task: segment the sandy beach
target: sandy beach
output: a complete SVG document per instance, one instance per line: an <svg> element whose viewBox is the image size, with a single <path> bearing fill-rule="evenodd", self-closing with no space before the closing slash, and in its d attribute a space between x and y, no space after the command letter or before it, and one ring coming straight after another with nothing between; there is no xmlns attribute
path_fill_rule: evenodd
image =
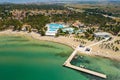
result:
<svg viewBox="0 0 120 80"><path fill-rule="evenodd" d="M59 43L64 44L73 48L74 50L78 45L82 44L78 41L75 41L75 38L71 36L72 37L68 36L70 37L66 36L68 37L62 36L58 37L46 36L40 36L40 34L33 32L30 33L21 31L17 32L19 31L5 30L7 31L2 31L1 30L0 35L14 35L18 36L16 35L20 36L18 35L28 36L38 40L50 41ZM92 46L92 50L90 54L88 55L98 56L105 57L116 60L120 61L120 51L116 52L109 50L104 49L100 49L99 45L94 45L96 46ZM86 44L83 44L86 46L90 44L93 44L95 42L86 41Z"/></svg>

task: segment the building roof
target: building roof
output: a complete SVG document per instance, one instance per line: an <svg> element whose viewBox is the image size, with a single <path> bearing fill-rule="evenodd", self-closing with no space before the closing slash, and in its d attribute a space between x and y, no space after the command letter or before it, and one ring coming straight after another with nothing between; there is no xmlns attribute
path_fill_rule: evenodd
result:
<svg viewBox="0 0 120 80"><path fill-rule="evenodd" d="M104 32L98 32L93 34L97 35L110 35L110 33Z"/></svg>

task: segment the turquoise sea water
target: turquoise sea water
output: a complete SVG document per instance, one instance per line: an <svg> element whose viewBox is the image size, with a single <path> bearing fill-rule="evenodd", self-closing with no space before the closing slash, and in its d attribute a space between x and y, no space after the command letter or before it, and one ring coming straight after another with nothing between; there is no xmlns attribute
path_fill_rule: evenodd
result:
<svg viewBox="0 0 120 80"><path fill-rule="evenodd" d="M4 35L5 36L0 36L0 80L102 80L101 78L95 77L84 73L67 68L62 66L62 65L67 58L71 53L73 50L69 47L61 44L50 42L34 40L30 38L22 36L18 36ZM77 64L74 59L72 62L72 63L76 65L83 64L87 66L89 68L95 70L108 74L109 77L110 78L105 80L119 80L120 78L119 73L120 75L120 63L115 61L112 61L110 60L97 57L90 57L86 56L82 59L82 63L78 63L81 62L81 58L80 61L78 57L77 62ZM97 63L97 64L94 63L98 62ZM104 66L103 67L103 68L100 67Z"/></svg>
<svg viewBox="0 0 120 80"><path fill-rule="evenodd" d="M71 64L81 67L79 66L83 66L88 69L91 70L102 73L106 75L107 75L107 79L103 79L95 76L86 75L90 77L90 80L92 79L97 80L120 80L120 62L118 61L114 61L106 58L102 58L97 56L90 56L92 57L85 55L81 54L76 56L78 57L76 58L74 58L71 62Z"/></svg>

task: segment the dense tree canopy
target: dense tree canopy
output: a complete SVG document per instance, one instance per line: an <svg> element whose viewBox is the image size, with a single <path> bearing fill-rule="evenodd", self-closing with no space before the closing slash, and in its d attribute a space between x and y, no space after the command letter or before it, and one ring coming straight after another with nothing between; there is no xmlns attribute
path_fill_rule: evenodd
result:
<svg viewBox="0 0 120 80"><path fill-rule="evenodd" d="M37 15L29 16L28 14L27 18L24 18L23 23L26 23L32 26L32 28L34 28L39 30L39 29L44 27L48 22L49 24L49 17L42 15Z"/></svg>
<svg viewBox="0 0 120 80"><path fill-rule="evenodd" d="M98 9L88 9L84 12L80 13L82 12L77 12L66 9L63 5L54 4L53 6L53 4L49 5L41 5L31 4L27 5L23 4L3 4L5 5L0 5L0 30L3 30L9 28L10 26L14 26L14 30L21 30L23 24L27 24L31 26L31 28L37 29L38 31L43 33L43 35L46 30L45 25L51 22L59 22L57 21L66 22L64 23L70 22L70 23L75 21L78 20L83 23L87 26L90 27L94 26L98 26L101 30L109 32L115 35L117 35L120 30L120 24L115 25L113 25L117 23L116 21L111 18L103 16L104 13L105 15L104 11L102 11ZM25 14L27 15L21 20L14 18L13 17L11 13L10 12L11 10L15 10L14 9L26 11L29 11ZM45 16L45 12L44 14L39 13L41 14L30 15L29 9L30 10L35 10L33 9L43 10L58 10L58 14L57 11L54 11L54 13L50 13L46 15ZM66 12L59 13L59 10L65 10ZM48 11L46 11L47 14Z"/></svg>

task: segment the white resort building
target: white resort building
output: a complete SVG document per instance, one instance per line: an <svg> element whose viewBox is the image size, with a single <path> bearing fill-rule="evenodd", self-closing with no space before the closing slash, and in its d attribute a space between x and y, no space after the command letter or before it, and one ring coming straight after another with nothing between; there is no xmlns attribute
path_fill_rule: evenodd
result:
<svg viewBox="0 0 120 80"><path fill-rule="evenodd" d="M97 37L106 38L110 38L111 36L111 34L106 32L98 32L93 34L95 35L93 36Z"/></svg>

